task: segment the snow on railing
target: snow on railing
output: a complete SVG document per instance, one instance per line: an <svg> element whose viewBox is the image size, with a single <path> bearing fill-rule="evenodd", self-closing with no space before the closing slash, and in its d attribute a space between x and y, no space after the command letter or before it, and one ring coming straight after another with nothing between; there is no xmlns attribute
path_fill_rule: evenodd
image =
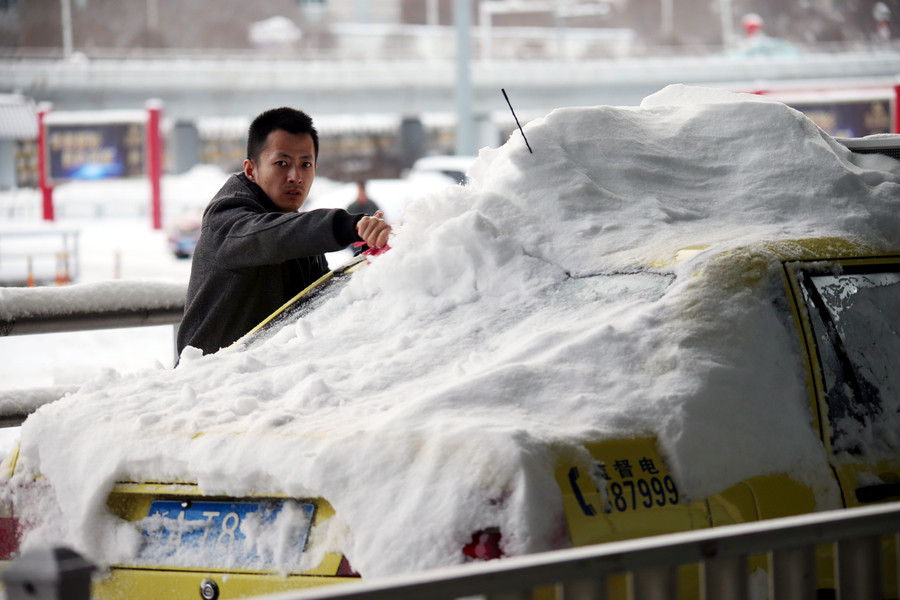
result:
<svg viewBox="0 0 900 600"><path fill-rule="evenodd" d="M0 336L5 336L164 325L178 325L182 317L186 294L186 284L154 281L115 280L111 281L48 287L0 288ZM29 414L44 404L57 400L79 386L58 386L0 391L0 427L16 426L22 423Z"/></svg>
<svg viewBox="0 0 900 600"><path fill-rule="evenodd" d="M22 389L0 390L0 428L20 426L30 414L42 406L62 398L68 394L76 391L81 386L76 384L68 385L55 385Z"/></svg>
<svg viewBox="0 0 900 600"><path fill-rule="evenodd" d="M178 324L182 317L186 293L186 284L154 281L113 280L101 282L52 287L14 288L0 288L0 336L116 328L156 325Z"/></svg>

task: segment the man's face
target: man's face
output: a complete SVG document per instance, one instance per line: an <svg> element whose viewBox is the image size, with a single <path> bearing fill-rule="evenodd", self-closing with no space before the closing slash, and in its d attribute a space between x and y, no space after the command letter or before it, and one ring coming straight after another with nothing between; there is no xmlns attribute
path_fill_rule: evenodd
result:
<svg viewBox="0 0 900 600"><path fill-rule="evenodd" d="M315 176L316 162L314 142L310 134L292 134L282 130L274 130L268 136L264 147L257 161L248 159L244 161L244 172L248 179L258 184L282 212L290 212L298 210L306 200Z"/></svg>

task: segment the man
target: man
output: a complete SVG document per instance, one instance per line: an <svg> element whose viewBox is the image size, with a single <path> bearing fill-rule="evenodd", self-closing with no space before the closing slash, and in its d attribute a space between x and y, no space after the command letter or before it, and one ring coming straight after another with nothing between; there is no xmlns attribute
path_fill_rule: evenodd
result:
<svg viewBox="0 0 900 600"><path fill-rule="evenodd" d="M372 248L381 248L387 243L391 228L378 212L374 216L354 215L343 209L323 209L298 213L308 195L315 176L319 146L317 132L308 114L290 108L277 108L262 113L252 122L248 132L247 155L242 172L231 176L207 206L202 219L201 233L194 252L184 314L177 340L179 356L187 345L197 348L207 355L231 344L329 270L323 253L340 250L360 240Z"/></svg>
<svg viewBox="0 0 900 600"><path fill-rule="evenodd" d="M347 210L352 213L361 213L367 215L374 215L379 209L378 205L368 195L366 189L366 182L360 179L357 183L357 199L347 207Z"/></svg>

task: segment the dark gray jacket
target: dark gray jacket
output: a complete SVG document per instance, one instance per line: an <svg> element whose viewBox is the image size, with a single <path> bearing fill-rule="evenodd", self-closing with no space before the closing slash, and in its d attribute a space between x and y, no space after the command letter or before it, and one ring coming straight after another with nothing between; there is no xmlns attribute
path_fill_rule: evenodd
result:
<svg viewBox="0 0 900 600"><path fill-rule="evenodd" d="M354 215L342 209L323 209L306 212L281 213L260 187L240 173L230 177L208 205L202 218L201 233L194 252L184 315L177 336L178 354L187 346L193 346L208 354L227 346L249 331L295 295L328 271L324 253L342 249L359 240L355 226L361 215Z"/></svg>

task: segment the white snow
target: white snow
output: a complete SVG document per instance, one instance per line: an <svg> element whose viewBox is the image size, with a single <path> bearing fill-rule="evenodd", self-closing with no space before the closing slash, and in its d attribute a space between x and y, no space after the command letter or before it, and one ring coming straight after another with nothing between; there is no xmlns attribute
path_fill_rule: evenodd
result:
<svg viewBox="0 0 900 600"><path fill-rule="evenodd" d="M26 545L66 542L101 564L131 560L138 548L136 530L107 513L104 501L114 481L124 477L195 481L208 494L284 493L297 497L323 496L338 514L328 533L313 533L346 553L355 569L368 577L462 562L461 548L478 528L500 526L509 555L561 547L559 492L553 477L551 446L576 446L585 440L654 434L679 487L688 498L700 498L755 474L786 473L812 484L828 475L828 463L810 427L798 342L773 307L767 289L726 286L707 256L757 241L833 235L856 235L877 249L900 247L900 168L894 159L854 156L799 113L769 99L673 85L632 107L564 108L528 124L524 129L534 153L529 153L518 131L499 149L484 149L471 169L469 186L444 188L410 204L387 253L376 258L331 302L260 344L207 356L188 350L175 370L160 365L134 374L108 371L85 383L77 393L37 411L23 426L19 479L42 474L57 517L29 534ZM713 246L681 263L672 262L677 250L696 245ZM836 489L817 487L820 508L835 506ZM633 281L620 274L666 263ZM690 277L704 267L707 277Z"/></svg>

